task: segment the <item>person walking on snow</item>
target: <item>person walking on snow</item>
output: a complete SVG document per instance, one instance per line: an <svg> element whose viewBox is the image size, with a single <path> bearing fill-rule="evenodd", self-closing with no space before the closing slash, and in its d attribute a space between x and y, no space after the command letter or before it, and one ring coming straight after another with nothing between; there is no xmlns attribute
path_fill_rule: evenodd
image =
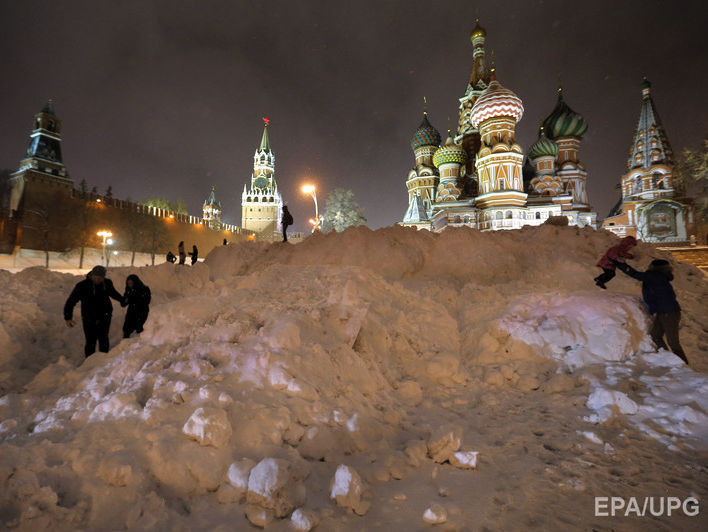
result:
<svg viewBox="0 0 708 532"><path fill-rule="evenodd" d="M671 283L673 276L672 269L668 261L661 259L656 259L652 261L646 272L639 272L627 264L611 259L615 266L626 274L642 282L642 296L652 317L652 323L650 335L657 348L668 349L664 340L665 336L671 351L688 364L687 358L679 342L679 326L681 315L681 309Z"/></svg>
<svg viewBox="0 0 708 532"><path fill-rule="evenodd" d="M184 247L184 242L182 241L181 240L178 246L179 264L184 266L186 258L186 255Z"/></svg>
<svg viewBox="0 0 708 532"><path fill-rule="evenodd" d="M287 206L288 205L283 205L282 210L282 216L281 221L283 238L283 242L287 242L287 227L293 224L294 220Z"/></svg>
<svg viewBox="0 0 708 532"><path fill-rule="evenodd" d="M197 262L198 258L198 249L196 245L193 245L193 249L189 254L191 258L191 265L193 265Z"/></svg>
<svg viewBox="0 0 708 532"><path fill-rule="evenodd" d="M67 327L72 327L76 324L73 320L73 309L77 303L81 301L81 312L85 341L85 347L84 351L86 358L96 352L96 341L99 346L99 352L109 352L109 332L112 314L112 305L109 298L113 298L122 304L123 298L115 289L111 280L106 278L106 268L102 266L95 266L89 273L85 279L77 283L66 302L64 308L64 317Z"/></svg>
<svg viewBox="0 0 708 532"><path fill-rule="evenodd" d="M149 312L149 305L151 301L151 293L149 287L142 282L136 274L130 274L126 280L126 287L121 306L128 306L123 327L123 334L124 338L129 338L133 330L139 334L143 332L143 326L147 319Z"/></svg>
<svg viewBox="0 0 708 532"><path fill-rule="evenodd" d="M598 267L602 268L603 273L594 279L597 286L606 290L605 282L606 283L616 276L614 260L618 260L622 258L631 258L635 257L627 251L638 244L636 240L633 236L628 236L621 239L620 243L608 249L608 250L597 263Z"/></svg>

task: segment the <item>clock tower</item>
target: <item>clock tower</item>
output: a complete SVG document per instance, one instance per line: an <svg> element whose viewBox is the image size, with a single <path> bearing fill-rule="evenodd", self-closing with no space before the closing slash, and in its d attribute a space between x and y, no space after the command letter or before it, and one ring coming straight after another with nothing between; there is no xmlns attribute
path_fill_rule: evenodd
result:
<svg viewBox="0 0 708 532"><path fill-rule="evenodd" d="M242 228L252 231L263 237L269 238L278 233L279 217L282 204L282 198L279 192L274 176L274 170L275 158L270 146L268 131L269 120L264 118L264 129L260 145L254 154L254 166L249 189L245 183L242 195Z"/></svg>

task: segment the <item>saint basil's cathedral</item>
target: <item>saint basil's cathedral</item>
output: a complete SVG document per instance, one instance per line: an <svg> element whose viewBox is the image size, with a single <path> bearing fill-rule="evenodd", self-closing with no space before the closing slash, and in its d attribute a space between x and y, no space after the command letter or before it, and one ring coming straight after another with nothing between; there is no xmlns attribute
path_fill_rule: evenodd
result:
<svg viewBox="0 0 708 532"><path fill-rule="evenodd" d="M400 224L438 232L449 226L468 226L484 230L513 229L528 225L538 225L553 217L566 217L571 225L596 227L597 216L588 203L586 183L587 174L579 158L580 143L588 127L583 117L568 106L559 88L557 105L541 126L538 139L530 148L526 167L523 149L515 140L515 125L523 117L524 107L520 98L500 83L493 68L487 69L484 46L486 31L477 23L471 35L474 65L465 93L460 100L458 125L455 137L450 133L442 146L440 133L431 125L426 112L411 141L411 147L415 155L415 167L410 171L406 182L409 198L409 206Z"/></svg>
<svg viewBox="0 0 708 532"><path fill-rule="evenodd" d="M557 105L541 124L538 138L528 151L525 163L523 148L515 141L515 127L524 112L523 102L515 93L501 85L493 68L487 68L484 47L486 32L478 22L471 35L474 64L465 93L460 100L457 130L455 136L449 131L445 143L425 113L411 141L416 163L406 179L409 205L400 225L439 232L448 226L467 226L484 230L514 229L527 225L540 225L553 216L567 218L569 225L597 227L597 215L589 204L587 190L587 171L579 159L580 144L588 128L587 122L566 103L562 89L558 88ZM679 242L688 240L686 226L691 220L690 205L677 202L671 176L673 163L671 149L649 94L649 82L642 84L643 103L628 172L622 179L622 198L602 226L620 236L631 235L652 242Z"/></svg>

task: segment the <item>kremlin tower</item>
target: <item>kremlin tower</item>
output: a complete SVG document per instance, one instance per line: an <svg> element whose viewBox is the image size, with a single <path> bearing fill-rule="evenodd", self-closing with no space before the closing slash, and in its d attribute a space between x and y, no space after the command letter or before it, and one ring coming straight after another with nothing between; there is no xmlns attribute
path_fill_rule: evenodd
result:
<svg viewBox="0 0 708 532"><path fill-rule="evenodd" d="M270 146L268 131L269 120L264 118L264 128L260 145L254 155L254 166L249 189L245 183L242 195L242 228L256 233L267 239L277 233L282 203L282 198L280 194L274 177L275 157Z"/></svg>

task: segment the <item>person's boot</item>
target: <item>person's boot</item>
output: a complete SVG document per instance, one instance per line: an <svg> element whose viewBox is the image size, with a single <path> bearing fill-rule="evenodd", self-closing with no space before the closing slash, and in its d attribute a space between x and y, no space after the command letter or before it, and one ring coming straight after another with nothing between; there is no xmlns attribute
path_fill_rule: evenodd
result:
<svg viewBox="0 0 708 532"><path fill-rule="evenodd" d="M606 285L598 278L595 278L595 284L599 287L603 289L606 289Z"/></svg>

